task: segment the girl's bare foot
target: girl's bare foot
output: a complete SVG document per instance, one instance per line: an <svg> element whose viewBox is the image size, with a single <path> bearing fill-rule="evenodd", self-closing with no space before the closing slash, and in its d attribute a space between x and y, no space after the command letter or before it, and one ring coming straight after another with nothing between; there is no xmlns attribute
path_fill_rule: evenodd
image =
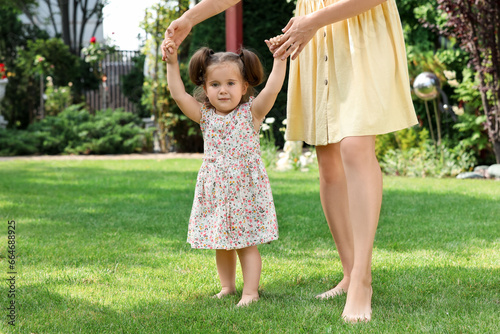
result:
<svg viewBox="0 0 500 334"><path fill-rule="evenodd" d="M233 295L237 292L235 290L223 289L221 291L213 296L211 297L214 298L220 299L227 295Z"/></svg>
<svg viewBox="0 0 500 334"><path fill-rule="evenodd" d="M318 299L327 299L342 295L348 291L349 283L349 279L345 278L341 280L337 286L321 294L314 296Z"/></svg>
<svg viewBox="0 0 500 334"><path fill-rule="evenodd" d="M258 296L248 295L243 295L241 299L237 305L235 306L239 307L246 306L254 302L258 301L260 297L257 295Z"/></svg>
<svg viewBox="0 0 500 334"><path fill-rule="evenodd" d="M344 321L349 323L368 322L371 320L371 315L372 311L371 306L371 300L373 292L371 285L366 286L361 283L357 283L351 282L347 296L346 304L343 312L342 317Z"/></svg>

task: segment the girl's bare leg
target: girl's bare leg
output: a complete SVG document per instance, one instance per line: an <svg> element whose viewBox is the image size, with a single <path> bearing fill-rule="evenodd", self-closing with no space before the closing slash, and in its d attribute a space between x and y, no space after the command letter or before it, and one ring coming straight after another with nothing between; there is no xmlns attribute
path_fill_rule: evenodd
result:
<svg viewBox="0 0 500 334"><path fill-rule="evenodd" d="M236 250L231 250L217 249L216 252L216 257L217 269L220 281L222 287L221 291L213 296L216 298L221 298L227 295L236 293L235 285L236 267Z"/></svg>
<svg viewBox="0 0 500 334"><path fill-rule="evenodd" d="M340 148L346 177L350 219L352 227L354 244L354 261L351 273L349 288L345 307L342 315L345 320L349 322L367 321L371 320L371 306L372 288L371 265L373 246L376 230L378 223L382 198L382 174L375 153L375 136L365 136L363 137L351 137L343 139L340 144Z"/></svg>
<svg viewBox="0 0 500 334"><path fill-rule="evenodd" d="M340 143L323 146L317 146L316 151L318 159L320 179L320 194L323 210L330 230L333 237L342 263L344 278L333 288L315 297L323 299L334 297L342 294L348 291L351 272L354 260L354 246L351 223L349 217L349 205L347 191L347 185L340 149Z"/></svg>
<svg viewBox="0 0 500 334"><path fill-rule="evenodd" d="M244 285L243 290L242 297L237 306L244 306L249 304L259 299L259 295L258 290L261 273L261 269L262 265L260 254L256 246L253 246L245 248L236 250L240 261L242 270Z"/></svg>

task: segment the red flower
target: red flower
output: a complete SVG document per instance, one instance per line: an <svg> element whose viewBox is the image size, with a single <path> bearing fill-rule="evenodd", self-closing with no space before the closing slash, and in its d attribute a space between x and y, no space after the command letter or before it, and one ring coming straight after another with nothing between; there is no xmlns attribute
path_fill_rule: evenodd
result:
<svg viewBox="0 0 500 334"><path fill-rule="evenodd" d="M96 42L96 37L94 36L92 36L90 40L91 45L92 44L95 44Z"/></svg>
<svg viewBox="0 0 500 334"><path fill-rule="evenodd" d="M5 73L6 72L5 68L5 64L4 63L0 63L0 79L5 79L7 77Z"/></svg>

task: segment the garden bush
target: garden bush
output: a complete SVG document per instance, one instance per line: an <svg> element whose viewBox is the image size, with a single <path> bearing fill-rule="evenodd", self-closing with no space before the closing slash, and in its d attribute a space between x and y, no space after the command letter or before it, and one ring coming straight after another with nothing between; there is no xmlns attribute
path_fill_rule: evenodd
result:
<svg viewBox="0 0 500 334"><path fill-rule="evenodd" d="M466 148L464 144L460 143L451 149L443 145L435 147L430 141L426 141L423 145L404 150L402 149L389 149L385 154L382 161L380 161L380 166L385 174L401 176L420 177L453 177L464 171L470 170L477 161L472 152Z"/></svg>
<svg viewBox="0 0 500 334"><path fill-rule="evenodd" d="M33 154L116 154L140 152L146 150L151 150L152 132L141 127L141 120L134 114L119 109L115 110L108 109L101 111L97 111L95 115L91 114L80 105L73 105L56 116L49 116L39 122L33 123L25 130L16 130L0 129L0 155L7 156Z"/></svg>
<svg viewBox="0 0 500 334"><path fill-rule="evenodd" d="M37 139L33 133L24 130L8 129L4 129L0 128L0 156L8 156L29 155L36 154L38 151Z"/></svg>

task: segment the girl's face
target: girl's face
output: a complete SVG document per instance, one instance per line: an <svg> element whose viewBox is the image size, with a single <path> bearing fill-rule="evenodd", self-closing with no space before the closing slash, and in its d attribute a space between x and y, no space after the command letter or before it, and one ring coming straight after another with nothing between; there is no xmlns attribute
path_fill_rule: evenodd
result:
<svg viewBox="0 0 500 334"><path fill-rule="evenodd" d="M243 78L236 63L229 62L210 66L207 70L206 77L206 83L204 87L205 92L210 102L215 109L217 114L226 115L236 108L240 102L243 95L245 95L248 87L248 83Z"/></svg>

